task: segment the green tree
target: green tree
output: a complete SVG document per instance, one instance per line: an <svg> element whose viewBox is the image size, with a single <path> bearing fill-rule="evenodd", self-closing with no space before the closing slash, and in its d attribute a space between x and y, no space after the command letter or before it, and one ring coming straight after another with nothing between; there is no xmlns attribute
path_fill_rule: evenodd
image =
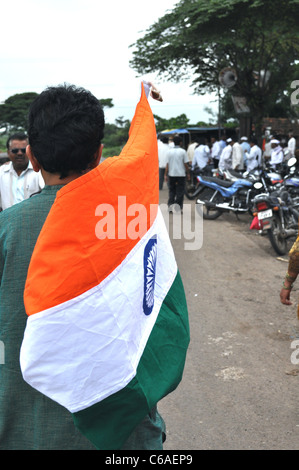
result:
<svg viewBox="0 0 299 470"><path fill-rule="evenodd" d="M260 0L180 0L173 10L167 13L149 28L145 33L132 47L134 47L131 65L138 73L142 74L155 72L172 81L177 81L192 78L192 83L195 93L217 92L219 88L219 72L226 67L234 68L237 76L237 83L227 92L231 95L244 97L247 101L256 129L261 129L261 121L269 108L280 100L283 92L288 89L296 60L299 52L299 32L297 23L299 0L272 0L267 2Z"/></svg>
<svg viewBox="0 0 299 470"><path fill-rule="evenodd" d="M103 108L107 107L105 108L112 108L114 106L112 98L107 98L103 99L100 99L101 104L103 107Z"/></svg>
<svg viewBox="0 0 299 470"><path fill-rule="evenodd" d="M39 95L34 92L24 92L26 93L16 94L9 97L0 105L0 127L3 131L1 133L6 135L17 130L26 131L27 129L27 120L29 108L34 99ZM111 108L114 106L112 98L106 98L99 100L104 108Z"/></svg>
<svg viewBox="0 0 299 470"><path fill-rule="evenodd" d="M107 122L105 126L103 144L104 144L103 155L105 157L111 157L115 155L119 155L122 148L126 143L128 139L128 135L131 122L122 116L120 116L115 120L115 124L108 123Z"/></svg>
<svg viewBox="0 0 299 470"><path fill-rule="evenodd" d="M182 114L176 117L173 117L168 119L160 117L159 116L154 114L157 132L160 132L167 129L173 129L184 128L188 126L189 124L189 120L186 115L187 114Z"/></svg>
<svg viewBox="0 0 299 470"><path fill-rule="evenodd" d="M35 98L38 94L34 92L24 92L26 93L16 94L11 96L5 100L3 104L0 105L0 128L2 128L4 134L10 133L14 131L19 130L26 131L27 127L27 120L28 112L30 105Z"/></svg>

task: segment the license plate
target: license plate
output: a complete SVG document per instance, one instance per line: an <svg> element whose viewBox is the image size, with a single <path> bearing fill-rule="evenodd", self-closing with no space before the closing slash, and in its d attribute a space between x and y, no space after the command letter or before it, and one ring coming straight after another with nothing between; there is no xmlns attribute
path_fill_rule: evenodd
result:
<svg viewBox="0 0 299 470"><path fill-rule="evenodd" d="M258 212L258 219L261 220L272 217L273 214L272 209L270 209L260 212Z"/></svg>

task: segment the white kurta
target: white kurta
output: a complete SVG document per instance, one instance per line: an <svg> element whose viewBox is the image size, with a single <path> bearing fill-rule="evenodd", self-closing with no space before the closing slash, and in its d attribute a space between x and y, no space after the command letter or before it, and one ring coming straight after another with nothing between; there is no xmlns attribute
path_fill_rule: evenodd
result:
<svg viewBox="0 0 299 470"><path fill-rule="evenodd" d="M283 161L284 157L284 154L281 146L278 146L272 150L271 155L270 165L275 165L279 164Z"/></svg>
<svg viewBox="0 0 299 470"><path fill-rule="evenodd" d="M251 148L249 153L247 153L247 171L250 171L258 167L259 166L261 166L261 162L262 152L260 148L256 145L253 145Z"/></svg>
<svg viewBox="0 0 299 470"><path fill-rule="evenodd" d="M228 144L223 150L220 156L219 165L219 169L224 170L233 168L232 167L232 148L230 144Z"/></svg>
<svg viewBox="0 0 299 470"><path fill-rule="evenodd" d="M192 164L192 169L197 165L200 169L204 168L208 163L210 156L210 150L208 146L206 145L200 145L195 149Z"/></svg>

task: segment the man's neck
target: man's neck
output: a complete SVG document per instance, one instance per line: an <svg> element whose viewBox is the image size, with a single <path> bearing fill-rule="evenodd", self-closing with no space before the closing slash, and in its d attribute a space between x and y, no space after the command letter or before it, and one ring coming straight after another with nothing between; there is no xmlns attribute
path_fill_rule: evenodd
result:
<svg viewBox="0 0 299 470"><path fill-rule="evenodd" d="M12 162L12 166L14 170L17 174L19 176L28 168L29 164L28 163L25 167L19 168L21 167L15 166Z"/></svg>
<svg viewBox="0 0 299 470"><path fill-rule="evenodd" d="M82 176L82 174L74 173L66 177L61 179L59 174L49 173L42 169L41 172L46 185L50 186L59 185L65 185L76 179L81 176Z"/></svg>

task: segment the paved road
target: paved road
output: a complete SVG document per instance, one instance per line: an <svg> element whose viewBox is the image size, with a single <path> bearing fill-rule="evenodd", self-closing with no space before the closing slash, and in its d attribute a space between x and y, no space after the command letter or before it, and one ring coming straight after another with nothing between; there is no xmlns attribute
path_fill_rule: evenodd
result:
<svg viewBox="0 0 299 470"><path fill-rule="evenodd" d="M299 366L291 361L292 343L299 335L299 324L297 318L297 302L299 283L293 293L294 305L288 308L279 303L279 291L287 266L287 257L279 259L271 247L268 239L249 230L249 218L243 214L239 222L233 214L227 214L214 221L203 221L203 247L195 251L185 251L183 240L172 240L178 264L184 283L190 315L191 341L183 381L175 392L162 400L159 408L165 418L168 434L165 450L192 450L299 449L299 418L298 414ZM167 188L160 191L160 204L167 201ZM195 205L191 202L192 211Z"/></svg>

